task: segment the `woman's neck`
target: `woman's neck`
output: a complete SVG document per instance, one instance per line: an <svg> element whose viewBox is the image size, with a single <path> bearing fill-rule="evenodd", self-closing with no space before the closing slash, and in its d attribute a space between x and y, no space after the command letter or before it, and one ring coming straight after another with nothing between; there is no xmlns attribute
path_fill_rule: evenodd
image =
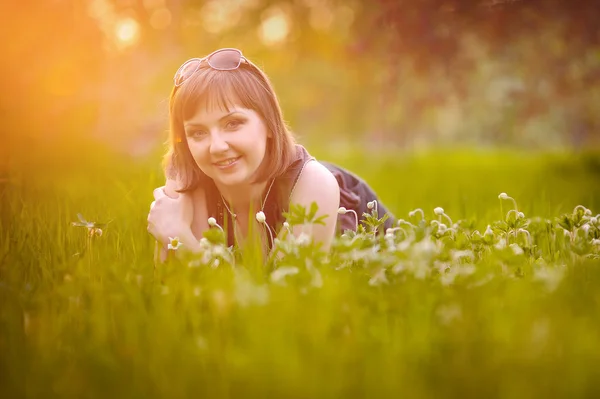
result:
<svg viewBox="0 0 600 399"><path fill-rule="evenodd" d="M216 184L218 190L228 204L232 212L241 212L249 210L252 207L256 213L261 210L262 204L262 194L267 186L267 182L263 182L259 183L237 186L227 186Z"/></svg>

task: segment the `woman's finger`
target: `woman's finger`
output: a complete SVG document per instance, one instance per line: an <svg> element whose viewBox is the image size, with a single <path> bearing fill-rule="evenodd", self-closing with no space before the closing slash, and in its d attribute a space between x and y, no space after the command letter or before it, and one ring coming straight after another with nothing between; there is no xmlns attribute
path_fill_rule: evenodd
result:
<svg viewBox="0 0 600 399"><path fill-rule="evenodd" d="M163 189L164 189L164 186L162 186L155 189L154 188L153 195L156 201L158 199L166 196L166 195Z"/></svg>

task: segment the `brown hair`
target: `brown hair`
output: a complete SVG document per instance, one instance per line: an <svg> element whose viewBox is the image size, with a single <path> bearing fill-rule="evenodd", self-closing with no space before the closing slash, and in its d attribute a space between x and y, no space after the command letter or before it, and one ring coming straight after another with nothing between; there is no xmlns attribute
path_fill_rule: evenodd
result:
<svg viewBox="0 0 600 399"><path fill-rule="evenodd" d="M235 70L224 71L212 69L207 62L202 62L197 71L186 80L181 86L173 88L170 98L170 118L169 148L163 160L163 165L167 179L178 179L180 183L179 193L192 190L208 178L195 163L188 146L183 126L184 120L192 116L201 106L205 109L213 109L217 107L228 112L236 104L255 111L261 118L267 129L268 134L265 157L252 178L253 183L267 181L283 174L295 157L295 141L284 120L278 100L268 77L257 67L248 61L243 63Z"/></svg>

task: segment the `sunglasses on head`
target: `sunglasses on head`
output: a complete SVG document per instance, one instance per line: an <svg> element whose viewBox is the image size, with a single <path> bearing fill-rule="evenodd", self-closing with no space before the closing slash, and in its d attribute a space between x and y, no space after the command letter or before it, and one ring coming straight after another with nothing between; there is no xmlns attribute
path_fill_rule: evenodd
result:
<svg viewBox="0 0 600 399"><path fill-rule="evenodd" d="M202 62L206 61L211 68L222 71L235 70L244 62L249 64L249 62L242 54L240 50L232 48L223 48L215 51L203 58L194 58L187 61L178 69L174 77L174 83L176 87L180 86L198 70Z"/></svg>

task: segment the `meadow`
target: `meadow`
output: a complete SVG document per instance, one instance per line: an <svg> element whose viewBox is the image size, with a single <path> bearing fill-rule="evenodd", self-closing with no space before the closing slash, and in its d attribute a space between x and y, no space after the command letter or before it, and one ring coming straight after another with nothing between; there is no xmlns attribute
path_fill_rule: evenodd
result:
<svg viewBox="0 0 600 399"><path fill-rule="evenodd" d="M332 397L485 397L489 398L596 397L600 392L600 154L591 152L537 152L506 150L433 150L424 152L340 150L314 144L308 146L313 155L343 165L367 180L396 217L404 219L395 230L375 235L376 219L359 234L339 236L330 255L321 254L310 242L289 238L279 243L283 257L276 262L262 262L242 257L233 262L217 233L207 238L207 259L172 259L159 266L153 260L154 240L146 232L146 218L154 187L164 184L157 154L147 159L124 159L93 150L43 166L30 159L14 166L3 191L0 236L0 395L4 398L126 398L237 397L311 398ZM108 222L100 235L89 235L90 229L73 225L79 213L89 221Z"/></svg>

